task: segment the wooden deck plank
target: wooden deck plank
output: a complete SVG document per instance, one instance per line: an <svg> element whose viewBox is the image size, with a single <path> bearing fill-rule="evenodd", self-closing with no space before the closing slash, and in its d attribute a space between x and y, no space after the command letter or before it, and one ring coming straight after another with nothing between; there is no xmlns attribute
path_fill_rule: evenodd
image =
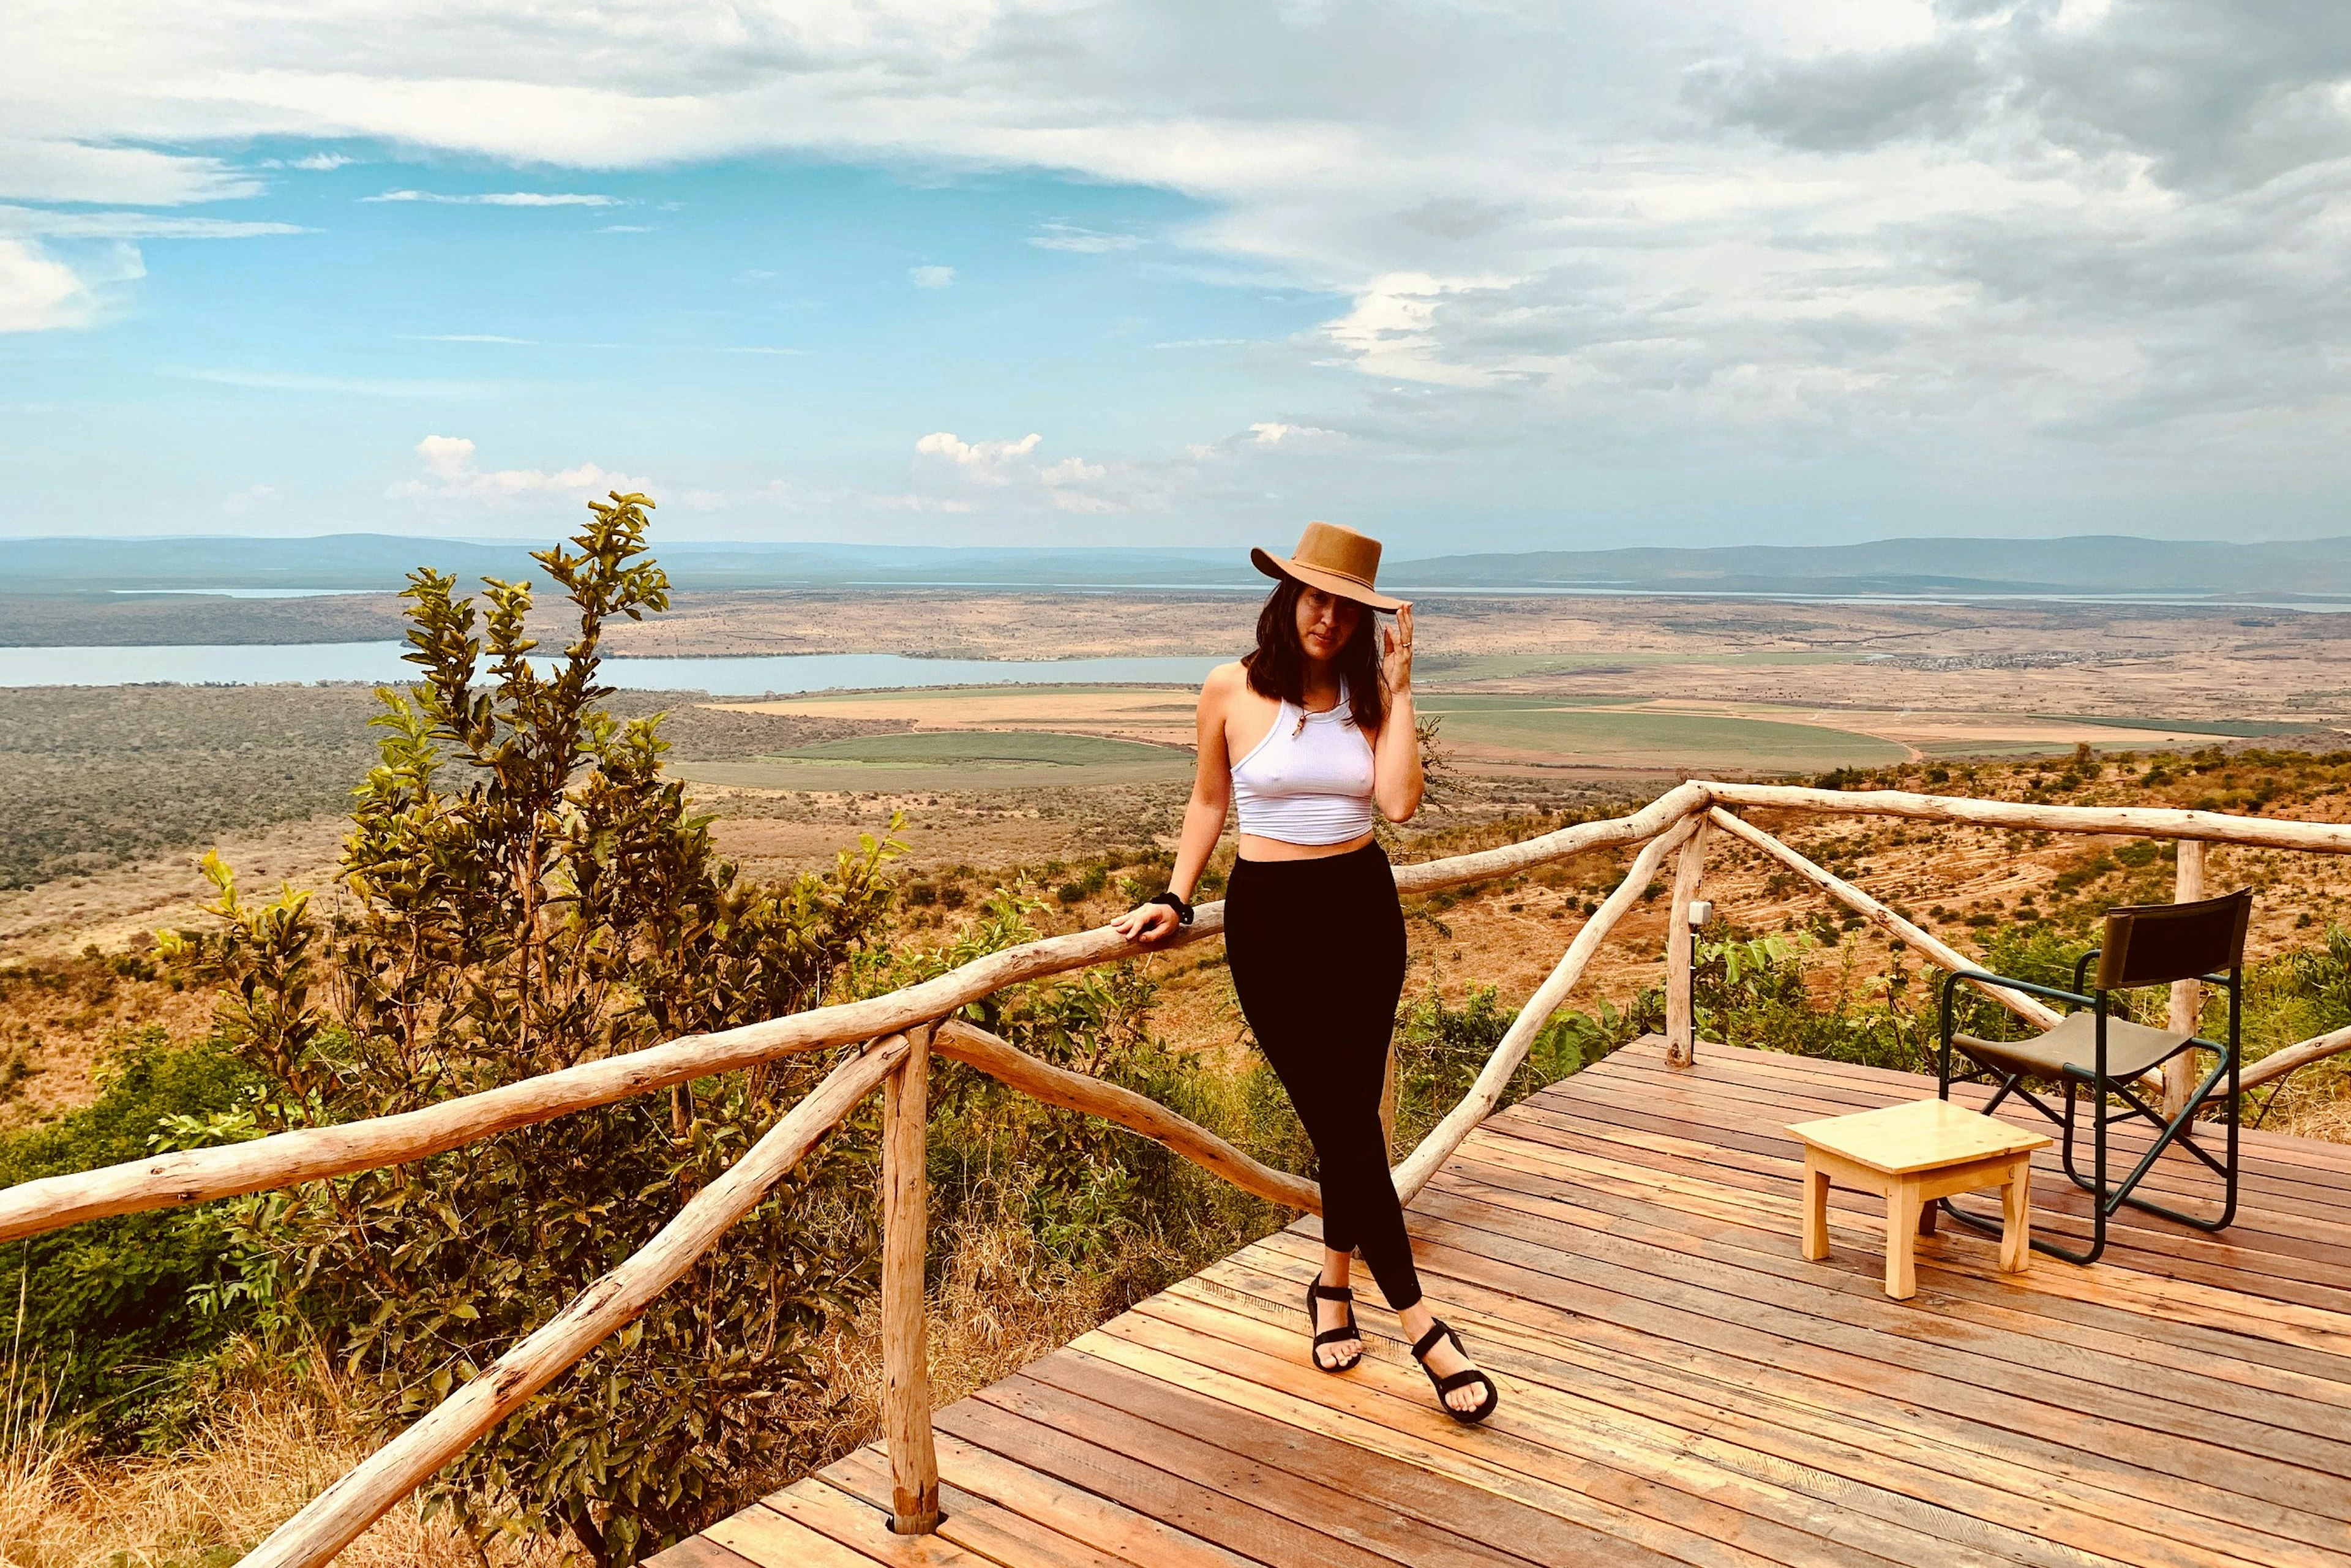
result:
<svg viewBox="0 0 2351 1568"><path fill-rule="evenodd" d="M1608 1129L1603 1136L1646 1132L1659 1141L1650 1146L1690 1151L1706 1163L1769 1175L1790 1157L1801 1162L1802 1147L1794 1139L1752 1122L1754 1103L1658 1092L1639 1109L1588 1099L1567 1098L1530 1104L1527 1122L1568 1130ZM2262 1191L2262 1182L2241 1180L2240 1219L2220 1238L2135 1209L2126 1209L2110 1228L2146 1247L2169 1241L2200 1244L2240 1267L2262 1265L2262 1252L2323 1265L2339 1258L2351 1231L2346 1213L2313 1197ZM2219 1207L2219 1182L2184 1155L2167 1155L2146 1181L2148 1193L2193 1212L2197 1205ZM2036 1201L2047 1208L2085 1213L2088 1196L2064 1177L2053 1148L2034 1158ZM2143 1140L2136 1146L2118 1144L2110 1150L2110 1166L2117 1175L2143 1151ZM1824 1107L1773 1103L1777 1113L1803 1120Z"/></svg>
<svg viewBox="0 0 2351 1568"><path fill-rule="evenodd" d="M1599 1259L1670 1281L1807 1314L1897 1342L1905 1341L2064 1377L2096 1380L2113 1388L2301 1435L2335 1418L2337 1406L2254 1389L2143 1359L2139 1346L2116 1335L2095 1350L2083 1347L2080 1338L1996 1328L1971 1322L1963 1314L1892 1301L1880 1290L1851 1291L1837 1288L1856 1279L1851 1270L1821 1277L1757 1266L1747 1257L1717 1258L1677 1243L1672 1234L1639 1238L1613 1230L1586 1232L1573 1257ZM1567 1224L1560 1217L1531 1214L1468 1191L1437 1189L1417 1208L1464 1246L1483 1247L1454 1229L1488 1231L1515 1240L1527 1240ZM2294 1463L2351 1466L2351 1447L2335 1443L2314 1458L2297 1444ZM1876 1270L1884 1244L1882 1230L1863 1251L1845 1246L1844 1260Z"/></svg>
<svg viewBox="0 0 2351 1568"><path fill-rule="evenodd" d="M1282 1411L1290 1419L1339 1434L1358 1448L1407 1460L1455 1484L1496 1492L1553 1515L1650 1548L1667 1559L1701 1568L1753 1568L1781 1560L1763 1556L1735 1540L1710 1517L1677 1498L1638 1496L1639 1508L1628 1506L1611 1471L1530 1463L1531 1456L1489 1433L1464 1434L1431 1410L1426 1418L1358 1371L1322 1386L1306 1379L1322 1375L1300 1364L1214 1347L1209 1360L1198 1360L1198 1336L1138 1311L1114 1321L1071 1347L1247 1407Z"/></svg>
<svg viewBox="0 0 2351 1568"><path fill-rule="evenodd" d="M1125 1561L962 1489L942 1483L942 1538L1001 1562L1020 1562L1040 1568L1112 1568ZM885 1457L871 1448L858 1450L822 1472L824 1479L881 1514L893 1507L893 1482Z"/></svg>
<svg viewBox="0 0 2351 1568"><path fill-rule="evenodd" d="M2218 1239L2137 1213L2115 1223L2106 1262L2087 1270L2041 1258L2025 1276L1999 1275L1991 1242L1951 1225L1918 1242L1919 1295L1896 1303L1878 1289L1883 1207L1868 1194L1835 1195L1830 1260L1809 1264L1795 1250L1801 1147L1785 1124L1932 1094L1931 1079L1701 1041L1695 1068L1669 1069L1654 1040L1634 1044L1480 1127L1407 1213L1429 1293L1504 1386L1504 1407L1488 1428L1462 1429L1440 1414L1368 1280L1359 1282L1368 1354L1355 1373L1332 1377L1308 1364L1293 1296L1319 1264L1319 1228L1310 1218L1237 1253L937 1416L946 1526L930 1542L887 1533L888 1470L876 1449L862 1450L657 1560L662 1568L745 1568L778 1561L1098 1568L1115 1562L1224 1568L1253 1563L1508 1568L1564 1562L1626 1568L2016 1563L2021 1568L2351 1568L2351 1148L2248 1134L2240 1223ZM2036 1227L2059 1237L2085 1229L2086 1201L2056 1170L2036 1167ZM2185 1157L2161 1165L2148 1189L2194 1200L2218 1185ZM2114 1145L2134 1159L2145 1134L2124 1129Z"/></svg>
<svg viewBox="0 0 2351 1568"><path fill-rule="evenodd" d="M1248 1442L1251 1453L1326 1485L1349 1487L1397 1516L1482 1542L1518 1559L1545 1565L1564 1562L1629 1568L1653 1568L1665 1560L1653 1552L1563 1521L1498 1493L1447 1485L1421 1467L1336 1438L1320 1429L1290 1425L1128 1369L1081 1350L1043 1359L1030 1370L1038 1379L1088 1395L1164 1427L1177 1422ZM1254 1430L1239 1434L1225 1423L1203 1420L1204 1405L1248 1418Z"/></svg>
<svg viewBox="0 0 2351 1568"><path fill-rule="evenodd" d="M936 1441L944 1482L1038 1523L1047 1525L1119 1561L1181 1568L1242 1568L1249 1561L1162 1521L1006 1458L987 1449L942 1432Z"/></svg>
<svg viewBox="0 0 2351 1568"><path fill-rule="evenodd" d="M1654 1092L1640 1107L1569 1093L1531 1104L1535 1113L1561 1114L1572 1108L1607 1107L1614 1115L1669 1114L1700 1117L1714 1129L1749 1128L1776 1153L1784 1135L1779 1123L1754 1124L1750 1115L1757 1093L1769 1092L1774 1106L1796 1120L1873 1109L1906 1097L1931 1098L1932 1082L1919 1080L1901 1088L1859 1084L1794 1093L1776 1088L1780 1076L1763 1070L1713 1079L1688 1079L1632 1062ZM2307 1167L2284 1168L2265 1162L2257 1149L2241 1148L2241 1192L2256 1198L2281 1199L2294 1206L2293 1213L2254 1203L2254 1234L2296 1234L2307 1227L2338 1228L2351 1222L2351 1186L2335 1186L2332 1173L2314 1173ZM2167 1190L2190 1198L2214 1197L2219 1184L2209 1170L2176 1149L2164 1155L2147 1179L2151 1190ZM2144 1122L2131 1121L2110 1128L2110 1159L2136 1161L2153 1139ZM1997 1113L2003 1122L2022 1129L2054 1134L2057 1127L2012 1100ZM1980 1103L1987 1095L1958 1096L1960 1103ZM2057 1155L2053 1150L2042 1159L2053 1171ZM2344 1232L2335 1228L2332 1238L2339 1243Z"/></svg>
<svg viewBox="0 0 2351 1568"><path fill-rule="evenodd" d="M2198 1477L2180 1477L2093 1448L2071 1447L2044 1433L2017 1429L2017 1424L1948 1413L1904 1397L1899 1379L1888 1379L1889 1387L1838 1384L1767 1362L1740 1363L1672 1338L1626 1330L1599 1319L1448 1277L1443 1289L1519 1335L1541 1342L1596 1346L1620 1357L1646 1378L1681 1376L1732 1393L1749 1393L1834 1421L1856 1421L1994 1457L2016 1469L2018 1484L2031 1489L2044 1476L2071 1479L2114 1491L2132 1512L2189 1510L2198 1515L2240 1522L2263 1534L2351 1549L2351 1528L2333 1517L2321 1517L2215 1486ZM1317 1260L1303 1245L1287 1257L1255 1248L1194 1282L1222 1285L1231 1270L1260 1260L1287 1270L1284 1279L1308 1277Z"/></svg>
<svg viewBox="0 0 2351 1568"><path fill-rule="evenodd" d="M1487 1312L1482 1298L1448 1301L1446 1309L1500 1372L1602 1409L1585 1416L1604 1430L1614 1414L1653 1422L1660 1436L1726 1465L1905 1526L1924 1528L2004 1560L2033 1564L2160 1561L2186 1567L2274 1561L2277 1539L2248 1531L2189 1548L2149 1529L2145 1505L2039 1476L2019 1488L2015 1467L1984 1463L1970 1450L1919 1441L1899 1431L1857 1421L1817 1418L1732 1385L1704 1385L1658 1366L1552 1335L1535 1335ZM1204 1291L1204 1281L1178 1288L1177 1295L1246 1313L1279 1330L1276 1295ZM2067 1507L2049 1500L2053 1489L2067 1490Z"/></svg>
<svg viewBox="0 0 2351 1568"><path fill-rule="evenodd" d="M1652 1418L1632 1400L1593 1398L1594 1380L1559 1377L1537 1357L1481 1342L1480 1358L1503 1382L1514 1410L1502 1428L1563 1456L1614 1467L1635 1481L1672 1488L1746 1513L1751 1521L1742 1526L1759 1549L1787 1552L1792 1561L1884 1561L1923 1564L1990 1559L2023 1563L2080 1565L2121 1561L2074 1552L2049 1553L2029 1537L2006 1528L1975 1531L1944 1511L1915 1507L1892 1494L1864 1500L1860 1490L1797 1461L1740 1448L1714 1434ZM1227 1301L1189 1296L1188 1325L1224 1343L1207 1346L1205 1354L1220 1360L1243 1348L1279 1360L1287 1344L1281 1329ZM1401 1367L1394 1369L1404 1388L1411 1387Z"/></svg>
<svg viewBox="0 0 2351 1568"><path fill-rule="evenodd" d="M1324 1530L1321 1518L1293 1519L1240 1494L1242 1488L1226 1490L1108 1448L977 1396L940 1414L940 1430L1171 1524L1250 1561L1272 1564L1331 1564L1334 1568L1382 1568L1392 1560L1360 1548Z"/></svg>
<svg viewBox="0 0 2351 1568"><path fill-rule="evenodd" d="M1330 1472L1345 1469L1344 1447L1329 1438L1174 1390L1168 1422L1155 1422L1143 1414L1139 1377L1087 1379L1081 1363L1055 1365L1056 1377L1025 1373L982 1392L980 1398L1048 1427L1292 1520L1311 1521L1314 1530L1348 1549L1322 1553L1335 1563L1357 1551L1380 1560L1439 1568L1522 1568L1526 1559L1481 1544L1477 1536L1413 1520L1385 1506L1359 1483L1340 1484L1269 1461L1287 1446L1295 1459L1320 1448L1333 1461ZM1096 1385L1072 1389L1071 1382Z"/></svg>
<svg viewBox="0 0 2351 1568"><path fill-rule="evenodd" d="M2198 1378L2224 1380L2340 1411L2351 1397L2351 1360L2316 1356L2314 1370L2299 1370L2246 1352L2269 1343L2185 1324L2156 1323L2115 1306L2023 1289L1982 1277L1977 1249L1988 1255L1995 1242L1965 1233L1922 1241L1918 1261L1927 1288L1909 1305L2001 1331L2047 1337L2103 1355L2128 1355ZM1850 1294L1882 1293L1882 1280L1875 1268L1822 1266L1802 1260L1789 1244L1799 1224L1793 1190L1784 1203L1742 1205L1731 1215L1620 1198L1488 1146L1458 1155L1436 1185L1571 1226L1599 1228L1791 1278L1805 1278ZM1870 1238L1882 1244L1882 1228L1833 1209L1831 1235L1865 1252Z"/></svg>
<svg viewBox="0 0 2351 1568"><path fill-rule="evenodd" d="M712 1527L703 1537L765 1568L790 1568L793 1564L811 1563L831 1568L870 1568L872 1563L951 1565L963 1568L977 1560L949 1543L890 1536L885 1521L862 1519L840 1506L838 1494L813 1479L778 1499L778 1506L758 1503Z"/></svg>
<svg viewBox="0 0 2351 1568"><path fill-rule="evenodd" d="M2280 1261L2274 1249L2212 1239L2185 1228L2155 1229L2158 1220L2134 1213L2110 1225L2110 1255L2120 1264L2149 1272L2321 1308L2338 1302L2351 1284L2351 1263L2306 1260ZM1569 1147L1607 1146L1628 1163L1647 1164L1757 1190L1771 1190L1793 1176L1777 1167L1782 1163L1693 1140L1670 1138L1627 1126L1572 1123L1565 1126L1531 1116L1511 1126L1508 1135ZM2082 1197L2062 1175L2035 1165L2033 1194L2035 1231L2080 1240L2089 1230ZM1838 1187L1832 1196L1839 1205L1859 1208L1877 1201ZM2309 1277L2325 1270L2346 1283Z"/></svg>
<svg viewBox="0 0 2351 1568"><path fill-rule="evenodd" d="M1920 1500L1972 1513L2003 1537L2018 1530L2037 1531L2057 1544L2135 1563L2264 1563L2277 1560L2280 1537L2221 1521L2175 1517L2183 1502L2169 1478L2142 1475L2139 1496L2085 1480L2057 1464L2023 1465L2002 1447L2006 1435L1907 1418L1904 1410L1805 1404L1784 1387L1743 1380L1714 1381L1681 1367L1587 1340L1531 1331L1505 1314L1509 1303L1467 1287L1446 1309L1465 1325L1475 1324L1480 1343L1499 1343L1527 1359L1522 1375L1544 1379L1589 1374L1610 1399L1701 1433L1737 1430L1744 1440L1790 1461L1893 1488ZM2032 1546L2010 1541L2004 1549L2026 1561L2040 1561ZM2115 1552L2108 1543L2118 1535L2129 1548ZM1217 1283L1233 1284L1240 1277L1228 1273Z"/></svg>
<svg viewBox="0 0 2351 1568"><path fill-rule="evenodd" d="M2343 1312L2250 1299L2246 1293L2128 1268L2126 1253L2123 1260L2087 1270L2034 1268L2030 1287L2034 1292L2126 1304L2151 1322L2179 1321L2339 1356L2351 1352L2351 1339L2342 1332ZM1495 1149L1506 1138L1549 1147L1575 1168L1578 1182L1603 1189L1719 1214L1761 1194L1766 1201L1785 1201L1785 1188L1771 1181L1706 1180L1688 1176L1681 1161L1614 1159L1623 1151L1604 1143L1559 1139L1527 1125L1496 1134ZM1833 1207L1844 1212L1859 1210L1865 1227L1870 1212L1857 1197ZM1928 1240L1922 1247L1940 1247L1940 1240Z"/></svg>
<svg viewBox="0 0 2351 1568"><path fill-rule="evenodd" d="M645 1568L761 1568L758 1564L717 1544L706 1536L698 1536L681 1542L645 1561ZM853 1560L862 1566L867 1560L859 1558Z"/></svg>

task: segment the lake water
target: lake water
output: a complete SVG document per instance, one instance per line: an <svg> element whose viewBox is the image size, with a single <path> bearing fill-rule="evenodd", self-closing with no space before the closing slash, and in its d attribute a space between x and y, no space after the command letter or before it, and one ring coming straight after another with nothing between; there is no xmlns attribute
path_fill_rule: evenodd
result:
<svg viewBox="0 0 2351 1568"><path fill-rule="evenodd" d="M616 688L700 691L735 696L823 691L963 685L1155 683L1198 684L1218 660L1206 657L1142 657L1028 661L959 660L860 653L722 658L606 659L601 677ZM407 685L421 673L401 658L405 643L374 643L128 647L0 647L0 687L150 684L305 684L323 681Z"/></svg>

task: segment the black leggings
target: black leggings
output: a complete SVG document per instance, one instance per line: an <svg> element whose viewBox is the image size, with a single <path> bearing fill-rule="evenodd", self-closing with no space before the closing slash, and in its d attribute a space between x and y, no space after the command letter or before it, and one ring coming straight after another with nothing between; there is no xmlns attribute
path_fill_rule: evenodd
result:
<svg viewBox="0 0 2351 1568"><path fill-rule="evenodd" d="M1283 1083L1315 1149L1320 1170L1324 1243L1334 1251L1360 1250L1392 1308L1403 1312L1422 1296L1377 1115L1386 1059L1405 967L1405 933L1389 862L1376 843L1343 855L1302 861L1236 862L1227 896L1226 938L1233 984L1256 1040Z"/></svg>

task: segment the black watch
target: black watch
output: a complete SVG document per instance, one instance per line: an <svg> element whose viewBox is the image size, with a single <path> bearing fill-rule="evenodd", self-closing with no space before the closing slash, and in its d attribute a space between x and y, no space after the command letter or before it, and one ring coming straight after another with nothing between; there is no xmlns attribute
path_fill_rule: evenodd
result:
<svg viewBox="0 0 2351 1568"><path fill-rule="evenodd" d="M1192 904L1171 890L1163 893L1145 902L1150 904L1164 904L1175 910L1177 914L1179 926L1190 926L1194 922L1195 912Z"/></svg>

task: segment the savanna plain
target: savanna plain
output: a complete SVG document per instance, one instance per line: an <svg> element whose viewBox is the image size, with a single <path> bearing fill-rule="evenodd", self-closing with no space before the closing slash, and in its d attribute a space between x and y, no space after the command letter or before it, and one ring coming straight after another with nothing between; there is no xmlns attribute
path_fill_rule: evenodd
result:
<svg viewBox="0 0 2351 1568"><path fill-rule="evenodd" d="M1632 809L1683 777L1760 778L2069 803L2143 803L2351 821L2351 617L2233 606L1959 605L1464 596L1423 601L1417 685L1434 781L1429 810L1388 837L1399 861L1458 852ZM16 1314L0 1468L0 1561L39 1565L230 1563L344 1469L637 1244L797 1089L789 1078L710 1087L405 1171L401 1185L106 1221L15 1248ZM495 1053L480 1030L396 1090L366 1044L367 943L419 914L345 874L387 844L382 825L466 787L463 746L427 779L378 695L360 686L155 686L0 690L0 1177L9 1181L386 1108L552 1065ZM706 956L708 975L629 978L579 1055L898 985L1029 936L1092 926L1163 885L1191 773L1189 690L1072 684L718 698L694 692L616 692L597 704L659 758L611 739L580 771L624 775L671 910L613 904L610 930ZM686 1286L695 1301L594 1356L498 1434L493 1460L455 1468L355 1547L353 1563L629 1562L872 1437L876 1418L870 1117ZM937 1067L930 1304L935 1395L947 1401L992 1380L1287 1218L1145 1145ZM966 658L1232 654L1247 645L1254 602L1225 595L904 592L681 594L667 612L605 628L604 652L640 657L872 652ZM1917 1070L1928 1060L1932 969L1759 854L1717 837L1698 997L1706 1037ZM2147 842L1758 813L1763 826L1990 966L2046 979L2091 943L2103 908L2171 896L2171 850ZM1271 1164L1306 1168L1305 1141L1253 1050L1214 944L1005 996L983 1021L1031 1051L1150 1092ZM1399 1141L1414 1140L1450 1103L1627 862L1613 851L1407 905L1412 960L1399 1025ZM2216 847L2207 883L2256 890L2251 1055L2351 1022L2351 902L2329 857ZM1657 1026L1667 902L1654 884L1520 1073L1522 1094ZM151 641L382 637L405 627L398 601L350 598L127 606ZM2270 1128L2351 1139L2351 1092L2339 1062L2295 1074L2252 1109ZM613 1417L607 1447L583 1458L561 1438L614 1386L640 1411L708 1389L706 1427ZM558 1245L530 1204L540 1188L599 1206L593 1232ZM577 619L544 591L530 622L553 646ZM498 974L503 950L456 934L451 959ZM639 1180L627 1195L568 1171L601 1158ZM309 933L299 951L266 946L268 910ZM810 956L760 971L759 934ZM508 1277L481 1271L500 1244L532 1255Z"/></svg>

